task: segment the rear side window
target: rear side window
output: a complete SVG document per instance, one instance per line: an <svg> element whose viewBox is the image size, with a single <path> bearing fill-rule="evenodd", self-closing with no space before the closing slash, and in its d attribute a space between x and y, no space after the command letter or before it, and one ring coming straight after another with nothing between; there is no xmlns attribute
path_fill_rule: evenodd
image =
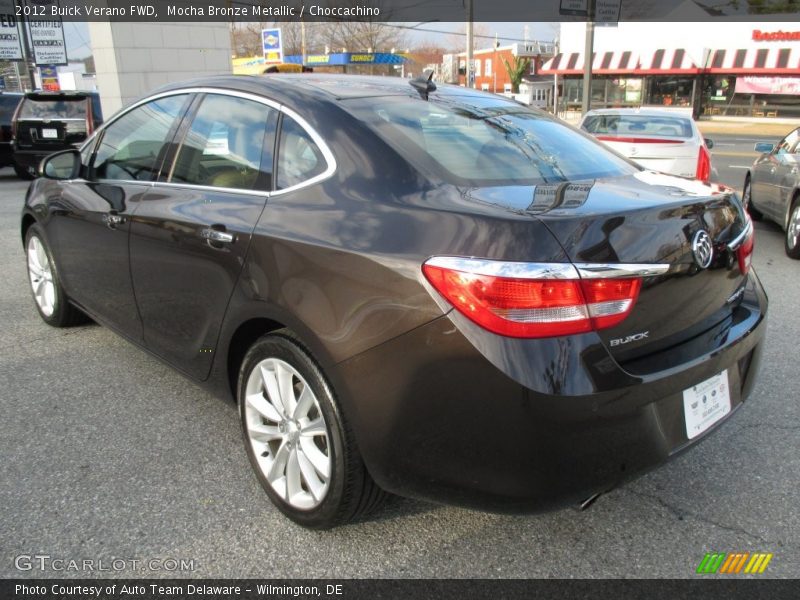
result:
<svg viewBox="0 0 800 600"><path fill-rule="evenodd" d="M800 129L796 129L777 144L775 152L777 154L785 154L790 153L794 150L797 153L795 146L800 138Z"/></svg>
<svg viewBox="0 0 800 600"><path fill-rule="evenodd" d="M504 185L531 185L614 176L636 172L637 168L609 151L599 143L536 111L500 100L494 105L460 104L449 99L424 101L405 98L373 98L351 102L351 112L366 123L404 158L423 172L431 173L450 183L471 186Z"/></svg>
<svg viewBox="0 0 800 600"><path fill-rule="evenodd" d="M181 94L152 101L132 110L113 122L105 129L97 150L90 179L103 179L137 181L152 181L160 164L167 141L167 136L180 113L189 95Z"/></svg>
<svg viewBox="0 0 800 600"><path fill-rule="evenodd" d="M87 113L87 97L82 97L73 98L65 97L56 97L52 98L36 97L28 97L23 100L19 115L19 119L78 119L85 120Z"/></svg>
<svg viewBox="0 0 800 600"><path fill-rule="evenodd" d="M666 116L630 115L594 115L588 117L582 125L583 129L594 135L604 135L626 137L659 137L688 139L694 135L690 121L685 118Z"/></svg>
<svg viewBox="0 0 800 600"><path fill-rule="evenodd" d="M298 185L323 173L327 168L327 162L322 152L306 130L295 121L288 116L284 116L281 129L278 157L277 190L286 189Z"/></svg>
<svg viewBox="0 0 800 600"><path fill-rule="evenodd" d="M14 96L0 95L0 124L5 124L10 123L14 113L21 99L21 96Z"/></svg>
<svg viewBox="0 0 800 600"><path fill-rule="evenodd" d="M170 178L170 182L245 190L271 190L272 181L273 151L278 114L277 110L253 100L223 95L207 95L203 100L181 145Z"/></svg>

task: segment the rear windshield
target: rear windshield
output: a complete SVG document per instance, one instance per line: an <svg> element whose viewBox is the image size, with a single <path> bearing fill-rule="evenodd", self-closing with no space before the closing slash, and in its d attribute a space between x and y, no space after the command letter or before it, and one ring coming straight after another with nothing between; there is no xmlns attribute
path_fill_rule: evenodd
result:
<svg viewBox="0 0 800 600"><path fill-rule="evenodd" d="M667 116L633 115L613 115L594 115L587 117L582 126L586 131L595 135L608 135L624 137L635 137L639 136L677 138L687 139L692 137L693 133L690 121L686 118Z"/></svg>
<svg viewBox="0 0 800 600"><path fill-rule="evenodd" d="M20 119L86 119L87 102L85 97L69 98L58 97L56 98L33 98L27 97L23 102L19 115Z"/></svg>
<svg viewBox="0 0 800 600"><path fill-rule="evenodd" d="M543 114L501 99L486 102L482 96L480 106L436 99L432 96L428 102L400 97L357 99L346 101L351 113L366 123L404 158L424 172L431 172L451 183L478 187L492 185L527 185L617 176L637 172L637 167L610 152L600 144Z"/></svg>

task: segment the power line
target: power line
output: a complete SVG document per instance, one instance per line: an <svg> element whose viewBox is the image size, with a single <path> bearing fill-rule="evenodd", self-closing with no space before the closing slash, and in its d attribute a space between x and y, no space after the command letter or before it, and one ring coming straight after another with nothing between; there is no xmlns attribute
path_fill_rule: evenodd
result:
<svg viewBox="0 0 800 600"><path fill-rule="evenodd" d="M393 28L417 31L418 32L434 33L466 37L466 33L458 31L439 30L431 29L423 29L416 26L396 25L398 24L383 23L384 26ZM527 40L522 38L518 38L506 36L498 36L497 39L507 41L529 43L543 43L552 44L553 41L547 42L536 40ZM494 40L496 36L477 34L473 34L473 38L480 38Z"/></svg>

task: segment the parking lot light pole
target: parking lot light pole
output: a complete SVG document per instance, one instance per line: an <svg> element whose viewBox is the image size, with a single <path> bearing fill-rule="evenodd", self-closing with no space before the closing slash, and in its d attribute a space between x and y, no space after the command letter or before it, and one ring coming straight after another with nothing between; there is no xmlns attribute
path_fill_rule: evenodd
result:
<svg viewBox="0 0 800 600"><path fill-rule="evenodd" d="M590 109L591 101L591 85L592 69L593 49L595 6L595 0L589 0L587 10L588 10L586 26L584 57L583 92L582 97L582 114L585 114Z"/></svg>

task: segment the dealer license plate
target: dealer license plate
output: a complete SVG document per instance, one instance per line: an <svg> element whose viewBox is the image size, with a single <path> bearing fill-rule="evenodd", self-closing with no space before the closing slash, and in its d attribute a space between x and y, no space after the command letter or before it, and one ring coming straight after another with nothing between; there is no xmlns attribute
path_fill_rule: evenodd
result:
<svg viewBox="0 0 800 600"><path fill-rule="evenodd" d="M702 433L730 412L731 408L730 392L727 369L720 373L688 389L683 391L683 401L687 436L690 440Z"/></svg>
<svg viewBox="0 0 800 600"><path fill-rule="evenodd" d="M42 131L42 137L44 138L51 139L55 139L58 137L56 129L43 128Z"/></svg>

